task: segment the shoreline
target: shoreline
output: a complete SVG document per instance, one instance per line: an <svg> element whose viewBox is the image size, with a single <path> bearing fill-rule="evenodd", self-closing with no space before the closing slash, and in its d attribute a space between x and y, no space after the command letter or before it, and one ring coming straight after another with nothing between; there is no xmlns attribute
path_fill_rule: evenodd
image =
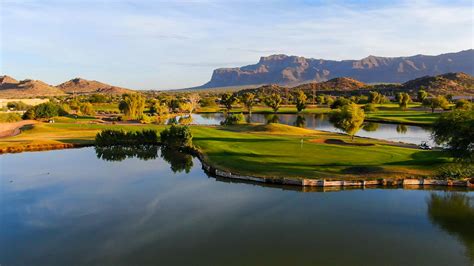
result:
<svg viewBox="0 0 474 266"><path fill-rule="evenodd" d="M300 178L280 178L262 177L246 175L242 175L219 169L212 166L207 161L204 154L196 148L192 148L188 153L197 157L201 163L203 170L212 176L234 180L246 181L274 185L287 185L301 187L318 187L322 188L329 187L343 187L362 188L370 186L387 187L422 186L436 186L459 187L465 187L470 189L474 188L474 179L456 180L449 180L414 178L385 178L366 180L362 178L358 180L327 180L323 178L318 179ZM12 153L46 151L53 150L79 148L96 146L93 144L76 144L69 143L65 144L46 144L26 146L21 149L8 148L0 149L0 155Z"/></svg>

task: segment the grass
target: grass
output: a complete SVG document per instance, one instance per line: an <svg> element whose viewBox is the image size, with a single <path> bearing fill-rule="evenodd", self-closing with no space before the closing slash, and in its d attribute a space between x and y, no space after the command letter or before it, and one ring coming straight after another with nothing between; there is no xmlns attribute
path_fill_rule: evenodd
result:
<svg viewBox="0 0 474 266"><path fill-rule="evenodd" d="M425 151L409 148L399 147L392 143L363 138L355 138L353 142L346 135L322 132L278 124L260 125L255 124L223 127L195 126L191 127L194 137L193 143L203 152L206 161L217 168L247 175L271 177L340 178L371 178L417 176L431 175L436 167L451 161L442 151ZM40 123L24 128L21 134L13 137L0 139L0 150L19 151L27 149L54 148L63 148L67 145L92 145L96 134L103 129L116 129L131 130L154 129L159 132L166 127L161 125L108 125L93 123L71 122L68 117L53 124Z"/></svg>
<svg viewBox="0 0 474 266"><path fill-rule="evenodd" d="M373 113L366 113L366 121L381 122L401 123L405 124L426 125L432 124L439 117L440 113L434 113L423 111L406 110L406 111L399 110L395 110L385 111L381 110Z"/></svg>
<svg viewBox="0 0 474 266"><path fill-rule="evenodd" d="M227 128L193 127L195 135L194 142L204 153L209 163L215 167L243 174L270 177L342 178L378 178L387 176L398 177L428 175L432 174L434 166L451 161L441 151L422 151L417 149L398 147L386 142L359 138L355 138L355 144L374 144L366 146L355 146L347 136L336 134L319 132L284 125L274 124L273 125L237 126ZM339 140L347 145L328 144L328 140Z"/></svg>

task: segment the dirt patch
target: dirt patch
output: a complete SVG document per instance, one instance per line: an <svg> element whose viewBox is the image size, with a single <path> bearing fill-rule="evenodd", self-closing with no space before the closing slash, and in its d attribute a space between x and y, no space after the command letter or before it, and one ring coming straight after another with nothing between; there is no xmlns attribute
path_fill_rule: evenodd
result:
<svg viewBox="0 0 474 266"><path fill-rule="evenodd" d="M20 128L27 125L31 125L37 123L37 121L33 120L25 120L21 121L12 123L0 123L0 138L9 137L17 135L21 132Z"/></svg>

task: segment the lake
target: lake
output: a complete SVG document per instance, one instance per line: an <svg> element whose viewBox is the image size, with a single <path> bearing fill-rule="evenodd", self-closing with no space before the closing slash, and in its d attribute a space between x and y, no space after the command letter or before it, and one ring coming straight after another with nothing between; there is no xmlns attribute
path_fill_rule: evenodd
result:
<svg viewBox="0 0 474 266"><path fill-rule="evenodd" d="M424 141L433 146L436 146L431 137L431 130L426 127L407 125L382 123L366 122L362 128L357 132L356 136L373 138L405 143L420 144ZM332 132L342 133L342 131L334 127L330 121L328 115L322 114L303 114L299 115L295 114L252 114L250 118L248 114L246 116L247 120L253 123L267 123L270 121L288 125ZM219 125L224 119L224 114L220 113L208 113L206 114L193 114L191 118L183 117L182 121L193 124L206 125Z"/></svg>
<svg viewBox="0 0 474 266"><path fill-rule="evenodd" d="M88 148L0 155L0 265L7 265L342 265L472 265L474 261L474 192L461 189L440 188L432 190L368 188L337 191L286 186L267 186L210 177L201 168L200 161L187 155L152 147L148 149Z"/></svg>

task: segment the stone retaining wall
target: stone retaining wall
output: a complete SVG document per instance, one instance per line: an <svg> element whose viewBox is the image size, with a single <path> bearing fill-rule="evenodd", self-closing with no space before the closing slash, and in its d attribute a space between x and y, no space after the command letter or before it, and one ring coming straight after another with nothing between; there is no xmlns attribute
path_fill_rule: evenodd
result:
<svg viewBox="0 0 474 266"><path fill-rule="evenodd" d="M448 180L426 179L388 179L366 180L336 180L314 179L309 179L301 178L303 179L289 178L272 178L248 176L244 176L221 170L215 168L206 163L201 153L197 152L197 155L201 162L204 170L212 175L220 177L264 183L301 186L310 187L354 187L377 186L453 186L474 188L474 183L472 183L468 180Z"/></svg>

